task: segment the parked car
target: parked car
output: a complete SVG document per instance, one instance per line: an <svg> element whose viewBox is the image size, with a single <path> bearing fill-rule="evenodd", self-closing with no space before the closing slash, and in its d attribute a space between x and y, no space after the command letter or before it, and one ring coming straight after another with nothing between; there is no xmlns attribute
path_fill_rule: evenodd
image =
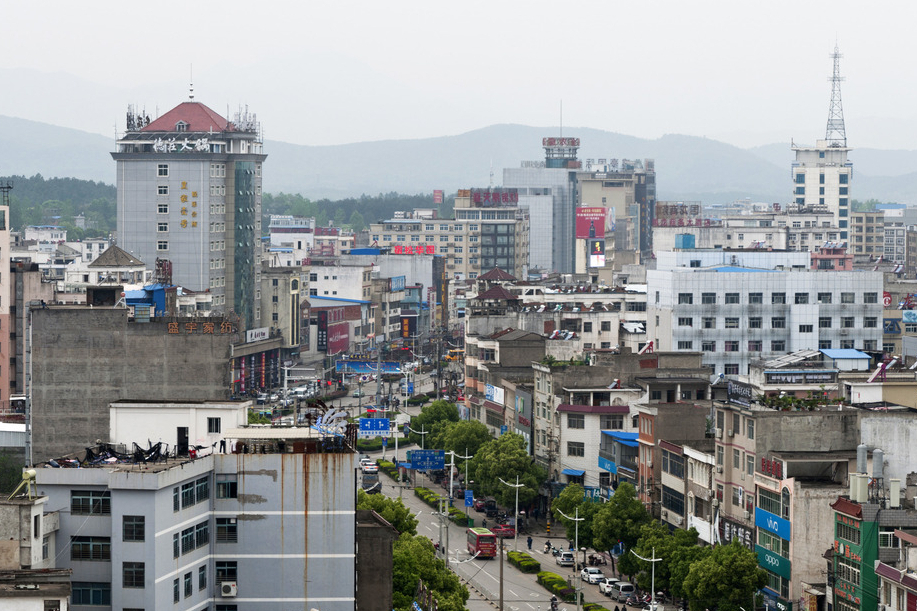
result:
<svg viewBox="0 0 917 611"><path fill-rule="evenodd" d="M359 389L357 389L352 393L352 397L354 398L358 398L365 397L365 394L363 390Z"/></svg>
<svg viewBox="0 0 917 611"><path fill-rule="evenodd" d="M563 551L555 557L555 561L557 565L562 566L574 566L574 555L572 551Z"/></svg>
<svg viewBox="0 0 917 611"><path fill-rule="evenodd" d="M374 463L365 463L361 465L361 471L364 473L378 473L379 467Z"/></svg>
<svg viewBox="0 0 917 611"><path fill-rule="evenodd" d="M277 402L280 398L278 394L276 393L271 393L269 399L271 403Z"/></svg>
<svg viewBox="0 0 917 611"><path fill-rule="evenodd" d="M266 393L260 393L257 395L256 404L259 405L263 405L267 403L270 396Z"/></svg>
<svg viewBox="0 0 917 611"><path fill-rule="evenodd" d="M599 569L595 567L584 567L581 572L581 577L583 581L587 583L597 584L605 579L603 572Z"/></svg>
<svg viewBox="0 0 917 611"><path fill-rule="evenodd" d="M632 584L628 582L620 582L615 584L612 596L616 601L624 603L628 598L636 593L636 587Z"/></svg>
<svg viewBox="0 0 917 611"><path fill-rule="evenodd" d="M606 577L601 581L599 583L599 588L600 592L606 596L611 596L615 585L621 581L617 578L611 577Z"/></svg>
<svg viewBox="0 0 917 611"><path fill-rule="evenodd" d="M510 525L496 525L489 528L490 531L498 537L503 538L510 538L515 536L515 528Z"/></svg>
<svg viewBox="0 0 917 611"><path fill-rule="evenodd" d="M485 498L476 498L473 503L473 509L478 512L484 512L485 508Z"/></svg>

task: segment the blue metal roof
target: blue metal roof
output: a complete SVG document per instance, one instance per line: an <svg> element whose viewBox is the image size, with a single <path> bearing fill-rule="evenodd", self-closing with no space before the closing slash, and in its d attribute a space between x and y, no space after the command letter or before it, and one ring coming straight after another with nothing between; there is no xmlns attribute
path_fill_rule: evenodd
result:
<svg viewBox="0 0 917 611"><path fill-rule="evenodd" d="M871 357L867 354L854 349L823 349L819 351L829 358L834 359L870 359Z"/></svg>
<svg viewBox="0 0 917 611"><path fill-rule="evenodd" d="M602 430L602 434L611 437L624 446L633 447L637 447L640 445L637 441L639 433L634 433L618 431Z"/></svg>
<svg viewBox="0 0 917 611"><path fill-rule="evenodd" d="M568 468L564 468L561 473L565 475L575 476L579 477L584 475L586 471L582 470L572 469Z"/></svg>

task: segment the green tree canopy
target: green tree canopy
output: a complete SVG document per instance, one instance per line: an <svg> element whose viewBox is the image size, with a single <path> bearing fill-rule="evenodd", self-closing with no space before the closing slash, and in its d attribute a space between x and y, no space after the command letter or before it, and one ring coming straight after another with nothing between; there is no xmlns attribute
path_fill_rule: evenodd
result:
<svg viewBox="0 0 917 611"><path fill-rule="evenodd" d="M627 550L634 548L639 540L642 526L653 520L637 497L635 488L630 483L621 483L608 502L601 505L593 519L593 547L598 550L609 550L621 541ZM618 569L626 575L635 575L640 568L638 561L632 554L626 553L620 557Z"/></svg>
<svg viewBox="0 0 917 611"><path fill-rule="evenodd" d="M464 606L469 596L467 588L462 584L456 574L447 569L443 560L435 556L432 542L427 537L413 536L405 533L393 544L393 607L399 611L410 611L418 584L418 580L422 580L426 587L432 589L439 611L464 611Z"/></svg>
<svg viewBox="0 0 917 611"><path fill-rule="evenodd" d="M654 521L641 526L641 536L633 552L645 558L662 558L655 565L655 575L650 562L645 562L637 558L637 563L641 571L638 577L638 586L649 592L655 577L655 591L680 589L681 583L672 578L675 569L689 558L687 567L697 557L681 553L683 549L702 550L697 544L697 531L692 528L688 530L680 529L670 532L668 527L659 522ZM676 596L683 597L682 593L675 593Z"/></svg>
<svg viewBox="0 0 917 611"><path fill-rule="evenodd" d="M443 438L442 447L447 451L452 451L461 456L474 456L481 446L493 439L487 427L482 422L474 420L467 420L451 423L448 427ZM456 464L464 464L464 460L456 458Z"/></svg>
<svg viewBox="0 0 917 611"><path fill-rule="evenodd" d="M413 431L423 431L428 433L432 431L435 423L458 422L459 418L458 408L455 404L444 400L437 400L422 408L421 413L411 419L409 441L420 446L422 436ZM442 443L442 436L445 431L443 427L438 432L441 438L433 439L434 435L427 434L422 446L428 449L438 448L432 443Z"/></svg>
<svg viewBox="0 0 917 611"><path fill-rule="evenodd" d="M354 210L349 219L349 224L354 232L359 232L366 228L366 224L363 216L358 210Z"/></svg>
<svg viewBox="0 0 917 611"><path fill-rule="evenodd" d="M416 527L418 522L414 514L404 504L401 499L392 499L380 494L368 494L362 490L358 491L357 509L373 510L393 526L400 533L416 534Z"/></svg>
<svg viewBox="0 0 917 611"><path fill-rule="evenodd" d="M486 495L495 497L500 505L509 508L515 507L516 488L502 484L500 479L515 484L517 475L523 487L519 488L519 508L525 507L530 504L538 494L538 489L546 478L546 473L532 459L527 452L525 442L522 436L508 432L480 447L470 464L469 471L481 492Z"/></svg>
<svg viewBox="0 0 917 611"><path fill-rule="evenodd" d="M759 567L756 554L739 544L737 540L733 540L730 545L719 545L691 565L683 585L692 609L715 608L719 611L740 611L739 606L749 609L755 593L767 583L766 571Z"/></svg>
<svg viewBox="0 0 917 611"><path fill-rule="evenodd" d="M594 538L593 531L593 520L601 505L585 498L585 488L578 484L570 484L553 501L551 506L553 518L564 526L567 538L572 542L578 536L579 546L591 546ZM584 519L578 523L563 516L561 512L572 518Z"/></svg>

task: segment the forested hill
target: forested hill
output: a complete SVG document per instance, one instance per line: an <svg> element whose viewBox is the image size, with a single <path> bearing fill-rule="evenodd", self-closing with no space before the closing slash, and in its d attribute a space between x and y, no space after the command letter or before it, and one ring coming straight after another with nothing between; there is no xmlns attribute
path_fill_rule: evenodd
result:
<svg viewBox="0 0 917 611"><path fill-rule="evenodd" d="M17 176L0 177L2 184L11 183L10 198L10 222L13 229L18 230L27 225L59 225L68 227L68 239L79 239L86 237L106 236L116 228L116 190L114 186L99 182L69 178L45 178L37 174L31 177ZM88 228L84 231L76 228L73 219L81 214L86 218Z"/></svg>

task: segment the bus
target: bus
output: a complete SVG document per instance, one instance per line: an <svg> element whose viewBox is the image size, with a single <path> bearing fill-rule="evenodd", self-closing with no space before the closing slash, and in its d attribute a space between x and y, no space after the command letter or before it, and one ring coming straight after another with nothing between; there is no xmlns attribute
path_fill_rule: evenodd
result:
<svg viewBox="0 0 917 611"><path fill-rule="evenodd" d="M494 558L496 554L497 537L489 529L483 528L468 528L466 532L468 552L473 555L477 555L478 558Z"/></svg>
<svg viewBox="0 0 917 611"><path fill-rule="evenodd" d="M464 350L460 349L450 349L445 357L447 361L458 361L464 359Z"/></svg>

